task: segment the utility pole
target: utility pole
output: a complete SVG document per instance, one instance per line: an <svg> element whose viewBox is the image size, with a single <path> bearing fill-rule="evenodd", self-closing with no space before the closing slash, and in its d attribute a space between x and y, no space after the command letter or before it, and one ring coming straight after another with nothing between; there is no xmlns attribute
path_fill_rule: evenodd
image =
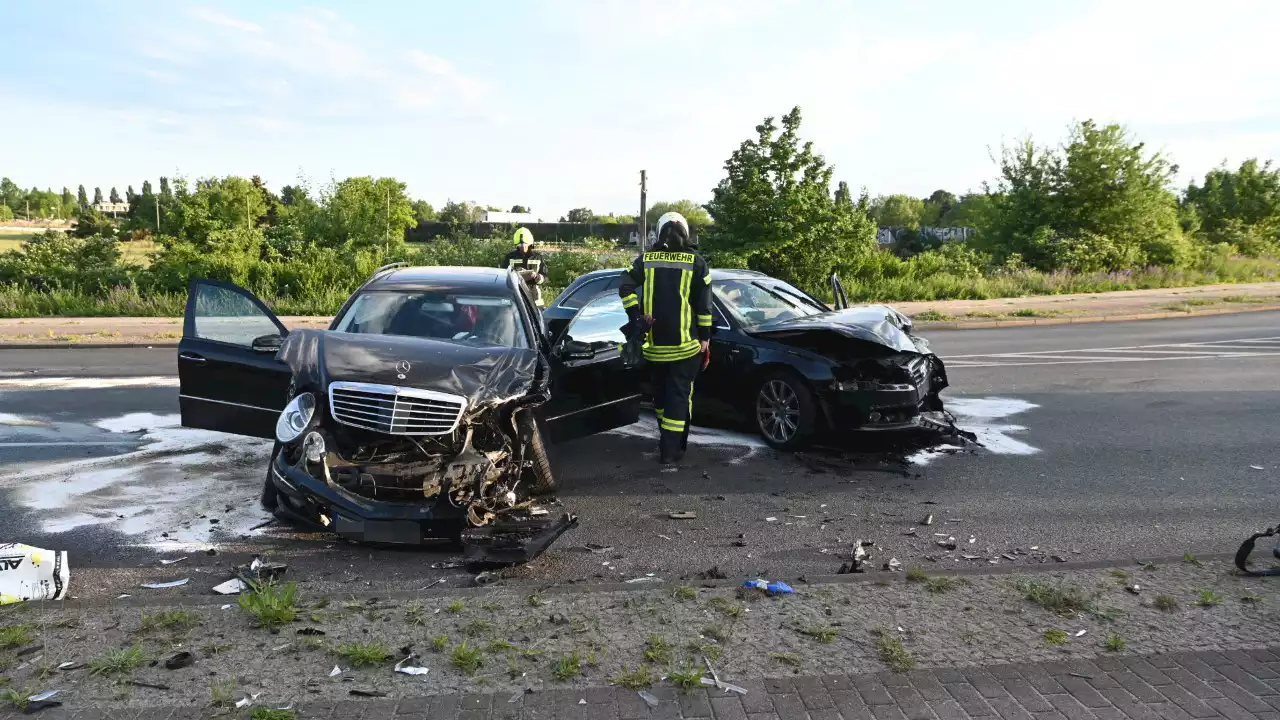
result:
<svg viewBox="0 0 1280 720"><path fill-rule="evenodd" d="M31 219L30 214L29 200L25 200L26 214L26 218L29 223Z"/></svg>
<svg viewBox="0 0 1280 720"><path fill-rule="evenodd" d="M251 229L250 214L250 198L247 194L245 199L246 209L246 230Z"/></svg>
<svg viewBox="0 0 1280 720"><path fill-rule="evenodd" d="M639 240L640 252L642 253L646 250L647 234L647 172L641 169L640 174L640 213L638 221L639 225Z"/></svg>
<svg viewBox="0 0 1280 720"><path fill-rule="evenodd" d="M385 216L386 228L386 233L387 251L390 252L391 248L391 238L389 224L389 214L390 210L389 193L389 189L386 192L386 212Z"/></svg>
<svg viewBox="0 0 1280 720"><path fill-rule="evenodd" d="M156 229L156 235L158 236L160 233L160 200L158 195L153 195L155 203Z"/></svg>

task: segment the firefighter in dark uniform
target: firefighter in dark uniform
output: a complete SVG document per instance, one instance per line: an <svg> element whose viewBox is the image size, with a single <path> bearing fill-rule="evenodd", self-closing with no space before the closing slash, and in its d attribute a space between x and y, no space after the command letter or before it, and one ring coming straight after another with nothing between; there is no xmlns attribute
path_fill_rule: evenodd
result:
<svg viewBox="0 0 1280 720"><path fill-rule="evenodd" d="M651 367L653 400L660 431L659 446L661 463L679 462L687 446L694 380L706 363L712 323L710 270L704 259L693 250L687 221L678 213L666 213L657 223L657 242L654 248L636 258L631 268L623 277L619 292L633 328L647 328L642 352Z"/></svg>
<svg viewBox="0 0 1280 720"><path fill-rule="evenodd" d="M540 286L546 282L548 272L546 263L542 256L533 249L534 239L531 231L523 226L515 231L513 241L516 246L505 258L503 267L514 270L523 278L532 293L538 307L544 307Z"/></svg>

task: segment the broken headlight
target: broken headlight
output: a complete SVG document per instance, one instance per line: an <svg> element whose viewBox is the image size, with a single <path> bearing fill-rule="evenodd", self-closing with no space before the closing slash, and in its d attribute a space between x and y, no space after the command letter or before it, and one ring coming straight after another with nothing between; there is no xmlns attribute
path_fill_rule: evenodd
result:
<svg viewBox="0 0 1280 720"><path fill-rule="evenodd" d="M285 407L278 419L276 427L276 439L282 443L292 442L302 435L309 425L314 415L316 404L314 395L308 392L299 394Z"/></svg>

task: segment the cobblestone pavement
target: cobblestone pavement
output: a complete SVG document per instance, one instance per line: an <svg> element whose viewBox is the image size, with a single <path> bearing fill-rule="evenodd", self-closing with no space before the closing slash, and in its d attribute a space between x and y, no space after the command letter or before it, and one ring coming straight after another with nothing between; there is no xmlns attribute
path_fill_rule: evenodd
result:
<svg viewBox="0 0 1280 720"><path fill-rule="evenodd" d="M698 690L683 694L671 688L652 689L659 705L651 708L638 692L613 687L557 690L525 694L498 693L349 701L323 706L297 707L295 717L352 720L498 720L639 720L645 718L739 720L941 720L976 718L999 720L1131 720L1177 719L1280 720L1280 646L1260 650L1111 656L1065 662L999 665L959 669L926 669L900 674L888 673L792 677L745 684L746 696L714 690ZM110 719L149 720L213 717L210 710L200 708L101 711L64 709L41 712L43 719L103 720Z"/></svg>

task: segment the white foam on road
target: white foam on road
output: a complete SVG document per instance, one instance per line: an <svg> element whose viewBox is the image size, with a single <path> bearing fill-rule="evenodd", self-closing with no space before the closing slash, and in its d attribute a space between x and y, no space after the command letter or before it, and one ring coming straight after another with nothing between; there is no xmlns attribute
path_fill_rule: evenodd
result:
<svg viewBox="0 0 1280 720"><path fill-rule="evenodd" d="M36 419L23 417L13 414L0 412L0 425L20 427L34 427L45 426L49 423Z"/></svg>
<svg viewBox="0 0 1280 720"><path fill-rule="evenodd" d="M179 387L179 379L175 376L98 377L49 377L25 376L0 378L0 388L13 391L30 390L53 390L102 389L136 387Z"/></svg>
<svg viewBox="0 0 1280 720"><path fill-rule="evenodd" d="M972 398L961 397L944 400L944 406L955 418L955 424L960 428L974 433L978 442L990 453L1000 455L1016 455L1023 456L1038 453L1039 449L1011 435L1027 430L1025 426L997 421L1035 409L1038 405L1016 398L992 397ZM961 448L947 445L918 452L908 457L908 461L917 465L927 465L933 460Z"/></svg>
<svg viewBox="0 0 1280 720"><path fill-rule="evenodd" d="M756 435L720 429L694 426L690 428L689 439L690 444L698 446L741 448L745 453L729 462L733 464L739 464L751 458L759 451L769 449L768 445ZM652 440L656 443L659 433L656 417L646 414L635 423L614 429L609 433Z"/></svg>
<svg viewBox="0 0 1280 720"><path fill-rule="evenodd" d="M179 414L135 413L97 421L94 425L113 434L135 434L139 449L116 456L55 463L33 463L6 468L0 476L0 486L17 506L31 511L44 532L54 533L99 525L131 537L133 543L169 549L199 549L248 533L252 527L271 517L257 504L272 443L268 441L180 427Z"/></svg>

